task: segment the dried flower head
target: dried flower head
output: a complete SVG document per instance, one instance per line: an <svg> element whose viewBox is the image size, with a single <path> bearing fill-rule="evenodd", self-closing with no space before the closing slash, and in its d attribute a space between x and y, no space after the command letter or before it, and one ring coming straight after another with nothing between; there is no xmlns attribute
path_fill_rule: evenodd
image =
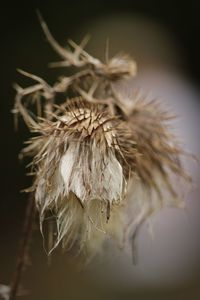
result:
<svg viewBox="0 0 200 300"><path fill-rule="evenodd" d="M121 205L125 194L125 189L127 177L131 173L133 166L127 164L127 160L134 166L136 149L131 137L131 132L124 122L110 115L107 109L98 104L92 104L80 98L66 101L66 107L61 109L58 114L54 116L55 121L44 120L32 129L40 135L33 139L28 147L23 150L23 154L28 154L30 150L36 153L33 162L36 178L34 186L36 202L40 212L41 224L45 216L45 213L50 210L57 215L57 223L58 233L56 245L63 239L63 243L68 247L68 243L75 242L77 238L77 233L80 229L82 233L79 238L80 246L89 239L90 231L88 228L95 223L95 228L105 232L105 228L106 224L110 218L112 207ZM69 232L76 231L69 242ZM96 210L93 215L94 206ZM72 216L71 220L69 217L70 213Z"/></svg>
<svg viewBox="0 0 200 300"><path fill-rule="evenodd" d="M50 252L61 242L65 249L76 249L91 255L100 250L104 240L108 237L115 235L119 243L123 242L128 222L127 207L135 206L134 224L138 227L151 213L157 211L161 206L169 204L177 205L177 194L172 185L171 174L184 178L189 179L182 166L180 158L183 152L176 139L169 132L167 123L173 116L166 112L157 101L151 101L134 91L129 99L118 90L118 82L134 76L136 72L136 63L127 55L118 55L104 63L88 54L83 48L86 43L85 39L79 46L70 41L73 51L62 48L54 39L48 29L45 22L41 19L42 27L48 40L64 61L54 64L54 66L73 66L77 68L77 72L68 77L64 77L51 86L39 77L23 71L21 73L38 82L35 85L24 89L16 85L17 92L14 113L21 114L29 129L37 135L31 139L28 146L21 151L23 155L33 156L32 171L35 177L34 183L30 190L35 192L35 199L40 215L41 232L46 217L54 216L56 227L56 237L49 250ZM36 103L38 116L33 117L27 109L29 99L26 95L32 95L32 101ZM68 91L74 94L74 98L68 99L59 105L56 104L58 92L67 96ZM166 200L164 193L167 189L170 194L170 199ZM148 193L148 200L144 195Z"/></svg>

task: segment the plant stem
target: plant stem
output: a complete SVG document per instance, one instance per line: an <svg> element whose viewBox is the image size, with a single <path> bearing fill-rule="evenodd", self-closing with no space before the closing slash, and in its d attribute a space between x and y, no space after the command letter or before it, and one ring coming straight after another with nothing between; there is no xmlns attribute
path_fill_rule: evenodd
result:
<svg viewBox="0 0 200 300"><path fill-rule="evenodd" d="M34 198L34 193L31 193L28 201L26 210L25 217L22 234L17 257L16 267L14 271L11 283L11 288L10 293L9 300L15 300L17 295L21 279L22 273L24 269L26 262L27 252L28 254L29 243L32 235L34 220L35 220L36 210Z"/></svg>

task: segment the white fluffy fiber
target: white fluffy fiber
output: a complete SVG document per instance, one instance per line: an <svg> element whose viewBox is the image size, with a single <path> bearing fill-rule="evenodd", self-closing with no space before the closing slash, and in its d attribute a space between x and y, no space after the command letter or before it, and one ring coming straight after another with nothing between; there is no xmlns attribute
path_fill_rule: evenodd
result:
<svg viewBox="0 0 200 300"><path fill-rule="evenodd" d="M50 252L62 241L64 248L68 249L75 245L81 250L85 249L86 251L91 253L101 249L102 244L106 237L110 234L118 235L120 240L122 235L122 229L119 228L114 229L116 223L122 228L121 217L123 209L121 206L121 196L123 193L125 182L122 167L110 148L106 154L102 155L101 151L94 142L90 145L86 144L87 145L71 142L53 173L50 171L45 174L46 178L41 177L38 182L36 192L36 200L40 210L41 222L41 231L42 229L42 223L45 218L45 213L50 210L55 212L57 225L57 238L53 247ZM108 222L108 201L111 212L111 217ZM50 164L48 168L53 168Z"/></svg>

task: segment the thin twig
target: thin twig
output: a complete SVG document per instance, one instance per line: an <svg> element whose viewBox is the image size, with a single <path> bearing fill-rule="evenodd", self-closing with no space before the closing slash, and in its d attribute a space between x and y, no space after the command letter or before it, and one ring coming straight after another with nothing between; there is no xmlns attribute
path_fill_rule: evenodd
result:
<svg viewBox="0 0 200 300"><path fill-rule="evenodd" d="M16 267L14 271L13 276L11 283L11 288L10 293L9 300L15 300L16 298L20 283L23 270L25 266L27 254L28 253L29 243L32 235L34 222L36 213L36 208L34 198L34 193L31 193L29 199L26 210L25 218L22 235L20 243L19 248L17 259Z"/></svg>

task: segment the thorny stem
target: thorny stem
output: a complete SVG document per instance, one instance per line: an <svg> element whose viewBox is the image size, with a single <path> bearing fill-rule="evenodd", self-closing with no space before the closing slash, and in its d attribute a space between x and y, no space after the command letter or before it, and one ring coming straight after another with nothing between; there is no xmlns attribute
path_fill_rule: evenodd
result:
<svg viewBox="0 0 200 300"><path fill-rule="evenodd" d="M16 265L11 283L11 288L10 293L9 300L15 300L16 298L21 279L22 273L24 269L26 261L29 245L33 230L33 226L35 218L36 212L36 208L34 198L34 193L31 193L29 199L26 210L24 223L22 235L20 243L19 248Z"/></svg>

